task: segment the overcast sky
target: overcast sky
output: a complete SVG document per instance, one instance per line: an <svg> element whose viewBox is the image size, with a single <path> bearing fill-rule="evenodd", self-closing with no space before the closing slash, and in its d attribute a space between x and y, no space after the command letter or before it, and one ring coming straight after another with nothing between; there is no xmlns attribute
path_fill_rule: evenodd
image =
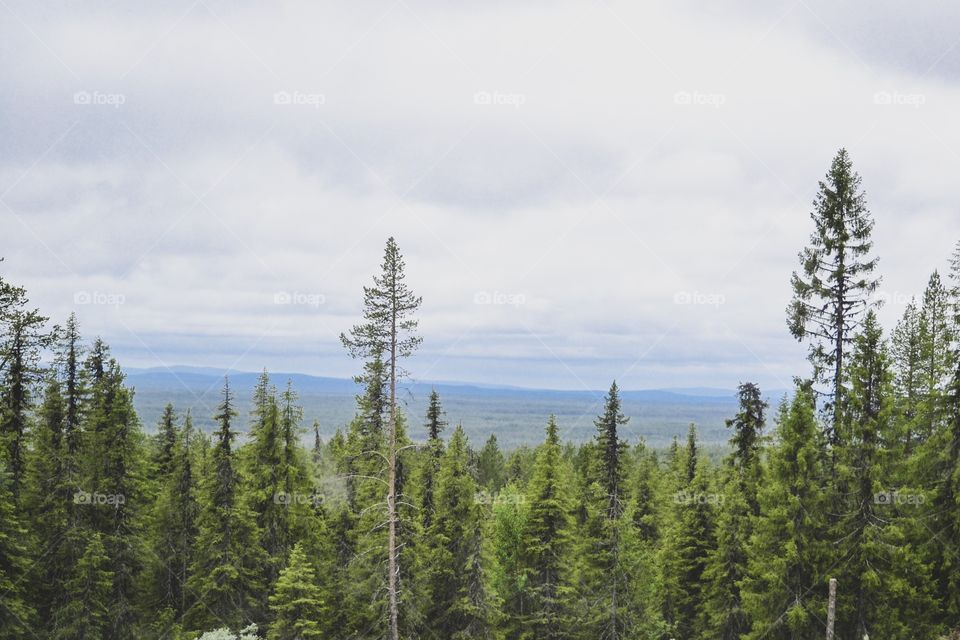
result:
<svg viewBox="0 0 960 640"><path fill-rule="evenodd" d="M216 2L46 2L1 0L0 13L0 251L3 277L28 287L33 302L59 322L76 310L85 335L103 335L125 366L195 365L349 376L357 371L336 337L358 320L362 289L378 266L386 237L394 235L407 258L409 285L422 296L423 349L408 366L416 378L576 389L605 387L616 377L624 387L733 386L746 379L780 389L808 369L784 322L791 272L811 229L810 203L834 153L845 145L860 171L874 217L888 328L960 239L960 35L960 6L951 2L617 2Z"/></svg>

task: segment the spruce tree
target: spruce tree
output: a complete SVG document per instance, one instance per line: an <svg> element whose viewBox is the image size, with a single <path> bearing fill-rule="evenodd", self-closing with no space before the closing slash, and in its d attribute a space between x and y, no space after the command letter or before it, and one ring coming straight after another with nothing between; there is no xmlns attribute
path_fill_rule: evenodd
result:
<svg viewBox="0 0 960 640"><path fill-rule="evenodd" d="M38 547L34 556L43 559L32 574L40 628L55 634L54 622L63 618L58 611L69 604L64 585L85 548L84 528L87 524L88 506L74 504L74 495L81 487L84 468L82 434L82 423L86 392L82 374L82 350L76 319L71 315L63 330L57 333L53 365L47 373L45 390L31 437L32 446L29 458L29 490L31 495L26 509Z"/></svg>
<svg viewBox="0 0 960 640"><path fill-rule="evenodd" d="M57 612L57 617L54 621L52 637L56 640L101 640L110 636L114 618L110 610L115 576L109 568L110 559L99 532L88 534L81 557L64 585L67 596L65 606ZM132 634L123 637L133 637Z"/></svg>
<svg viewBox="0 0 960 640"><path fill-rule="evenodd" d="M821 636L826 613L827 570L832 557L827 535L827 517L828 505L825 474L825 445L816 419L813 393L809 386L800 386L789 404L784 401L777 418L776 441L764 471L760 494L761 515L756 522L748 550L748 574L741 587L744 606L752 621L751 630L745 637L751 639L799 640Z"/></svg>
<svg viewBox="0 0 960 640"><path fill-rule="evenodd" d="M642 539L622 517L627 507L626 484L626 465L627 443L620 437L619 428L628 422L621 409L618 387L614 381L606 397L604 412L595 422L597 432L593 447L585 450L590 452L589 483L584 489L586 496L583 502L584 520L580 535L578 554L582 558L578 587L580 591L581 611L580 633L583 637L616 639L634 637L649 629L644 627L655 608L637 598L639 586L652 580L652 570L647 561L651 556L650 549L639 549Z"/></svg>
<svg viewBox="0 0 960 640"><path fill-rule="evenodd" d="M125 386L123 373L105 345L100 342L88 358L88 367L98 372L91 385L89 405L83 428L86 439L87 489L92 498L101 495L107 501L105 506L92 499L86 506L86 521L94 532L100 533L114 582L109 605L110 626L103 638L118 640L129 637L137 622L138 584L143 563L141 505L144 498L143 466L145 462L143 434L133 404L133 392Z"/></svg>
<svg viewBox="0 0 960 640"><path fill-rule="evenodd" d="M268 640L305 640L328 637L322 629L322 617L325 613L324 604L314 568L304 551L302 544L297 542L291 550L286 567L282 570L274 588L274 593L268 598L273 619L267 634Z"/></svg>
<svg viewBox="0 0 960 640"><path fill-rule="evenodd" d="M210 628L224 623L231 628L237 628L259 620L264 612L264 604L258 599L264 590L262 582L265 570L266 555L259 543L260 537L254 514L244 505L233 445L236 435L232 427L236 413L229 381L225 379L222 399L215 419L218 426L207 475L202 486L202 511L199 520L195 559L187 583L188 589L199 597L187 613L187 627L194 629Z"/></svg>
<svg viewBox="0 0 960 640"><path fill-rule="evenodd" d="M868 312L861 332L856 336L849 371L851 393L840 459L840 485L843 510L834 528L834 553L845 560L837 570L840 583L845 585L837 602L837 632L840 637L861 637L872 635L903 639L931 635L932 600L929 594L929 569L913 549L906 545L904 524L911 514L898 514L899 493L889 483L891 442L896 436L893 426L892 377L887 349L875 313ZM909 621L899 616L899 607L906 607L911 613Z"/></svg>
<svg viewBox="0 0 960 640"><path fill-rule="evenodd" d="M847 151L841 148L834 158L824 180L820 182L811 217L815 226L808 245L798 254L802 270L793 273L791 280L793 298L787 310L788 326L792 335L799 341L809 341L809 359L814 369L814 379L829 386L827 408L831 416L828 432L831 442L836 442L836 429L842 419L846 392L844 381L845 360L851 348L853 336L859 327L880 281L872 276L878 259L868 257L872 249L871 235L874 223L867 207L866 197L861 188L861 177L855 172Z"/></svg>
<svg viewBox="0 0 960 640"><path fill-rule="evenodd" d="M571 519L569 472L563 460L556 420L552 415L548 422L545 442L539 447L527 491L527 511L522 539L524 570L524 580L529 608L524 612L522 637L553 640L568 638L573 636L572 611L569 607L573 599L573 559L570 554L573 542L573 523Z"/></svg>
<svg viewBox="0 0 960 640"><path fill-rule="evenodd" d="M151 529L150 557L151 563L148 580L148 590L152 611L167 611L170 620L168 626L181 623L184 615L192 605L195 595L186 586L190 576L189 570L193 562L200 508L198 497L198 479L194 461L194 434L191 414L188 410L182 428L176 431L174 445L171 451L170 472L161 486L155 506Z"/></svg>
<svg viewBox="0 0 960 640"><path fill-rule="evenodd" d="M931 276L924 293L919 315L920 369L919 379L923 395L918 423L919 437L924 439L940 426L945 415L944 398L952 367L952 357L951 346L954 340L949 295L936 271Z"/></svg>
<svg viewBox="0 0 960 640"><path fill-rule="evenodd" d="M405 374L398 361L410 355L419 345L422 339L416 334L418 322L413 316L422 302L421 298L414 295L405 282L405 263L392 236L387 242L380 276L374 276L374 286L364 288L364 322L351 330L349 335L341 334L341 341L352 357L367 359L368 365L381 363L386 374L382 376L376 371L370 371L370 376L387 381L389 390L389 417L386 447L387 477L387 589L389 601L388 623L390 640L399 640L398 552L397 539L397 431L398 425L397 382Z"/></svg>
<svg viewBox="0 0 960 640"><path fill-rule="evenodd" d="M708 613L710 636L722 640L737 640L750 629L750 619L743 607L740 584L747 574L747 546L752 535L753 523L760 514L759 504L761 439L765 423L766 404L758 386L752 383L744 383L739 386L739 413L725 424L734 431L730 441L733 452L727 459L723 471L723 500L717 523L717 547L704 574L709 583Z"/></svg>
<svg viewBox="0 0 960 640"><path fill-rule="evenodd" d="M435 517L429 528L429 566L428 570L429 598L425 619L429 634L453 640L490 637L490 596L487 591L481 532L482 524L480 507L475 499L477 488L470 466L467 440L462 427L457 426L442 459L436 492Z"/></svg>
<svg viewBox="0 0 960 640"><path fill-rule="evenodd" d="M169 403L165 406L158 424L158 431L156 436L154 461L158 479L163 480L171 473L173 457L178 435L177 416L173 405Z"/></svg>
<svg viewBox="0 0 960 640"><path fill-rule="evenodd" d="M495 493L499 491L505 482L505 462L503 454L500 449L496 435L491 434L480 451L478 457L478 484L487 491Z"/></svg>
<svg viewBox="0 0 960 640"><path fill-rule="evenodd" d="M498 597L501 613L498 617L498 631L505 640L517 640L523 637L526 618L530 605L527 580L526 557L523 545L528 510L525 495L516 484L509 484L502 488L492 506L492 530L490 534L495 560L490 581Z"/></svg>
<svg viewBox="0 0 960 640"><path fill-rule="evenodd" d="M921 348L920 313L912 300L907 306L892 335L891 356L894 369L894 387L896 398L897 423L901 433L902 446L904 454L908 455L913 451L918 431L922 430L918 423L920 419L920 409L924 394L922 376L923 357Z"/></svg>
<svg viewBox="0 0 960 640"><path fill-rule="evenodd" d="M35 637L34 626L37 622L31 595L28 590L29 583L28 574L32 566L32 560L27 542L28 534L26 523L22 521L12 497L10 489L10 477L0 464L0 599L0 637L16 639Z"/></svg>
<svg viewBox="0 0 960 640"><path fill-rule="evenodd" d="M679 638L699 638L706 634L707 625L707 586L705 574L710 557L715 553L716 506L720 498L711 485L711 475L707 459L700 456L696 428L692 424L688 432L687 445L683 455L684 465L683 485L674 496L674 518L670 542L664 547L665 597L665 619Z"/></svg>
<svg viewBox="0 0 960 640"><path fill-rule="evenodd" d="M435 487L440 470L440 465L444 452L444 445L440 435L447 425L439 396L436 390L432 390L429 398L425 426L428 434L427 449L427 454L421 466L421 472L419 480L420 494L420 506L424 528L429 529L433 516Z"/></svg>
<svg viewBox="0 0 960 640"><path fill-rule="evenodd" d="M25 289L8 284L0 277L0 442L2 459L10 476L10 491L13 500L18 504L26 472L27 432L30 415L33 407L32 388L42 377L40 362L41 350L53 343L55 335L46 328L47 318L41 315L38 310L27 308L28 302Z"/></svg>

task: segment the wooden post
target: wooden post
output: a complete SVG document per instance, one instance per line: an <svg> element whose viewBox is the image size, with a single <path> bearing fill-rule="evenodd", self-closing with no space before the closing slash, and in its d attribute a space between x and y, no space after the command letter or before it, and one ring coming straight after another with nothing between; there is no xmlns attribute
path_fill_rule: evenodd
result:
<svg viewBox="0 0 960 640"><path fill-rule="evenodd" d="M835 612L836 602L837 580L834 578L830 578L829 583L829 595L826 628L826 640L834 640L834 634Z"/></svg>

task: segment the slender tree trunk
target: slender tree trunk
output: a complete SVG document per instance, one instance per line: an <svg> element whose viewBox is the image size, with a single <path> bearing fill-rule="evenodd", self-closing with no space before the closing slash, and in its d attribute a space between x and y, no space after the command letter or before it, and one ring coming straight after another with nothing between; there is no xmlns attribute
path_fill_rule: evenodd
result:
<svg viewBox="0 0 960 640"><path fill-rule="evenodd" d="M397 521L396 504L396 430L397 426L396 403L396 368L397 346L396 307L395 299L391 322L391 330L390 389L390 411L388 476L388 515L389 523L388 546L388 581L390 628L390 636L392 640L399 640L398 624L397 565L397 551L396 528Z"/></svg>
<svg viewBox="0 0 960 640"><path fill-rule="evenodd" d="M842 382L844 347L845 328L844 324L845 316L846 291L844 285L845 272L844 257L845 248L841 246L839 254L839 268L840 278L837 284L838 290L835 323L835 356L834 389L833 444L837 444L839 440L839 430L842 418Z"/></svg>
<svg viewBox="0 0 960 640"><path fill-rule="evenodd" d="M829 579L829 594L826 629L826 640L834 640L835 609L836 603L837 580L834 578Z"/></svg>

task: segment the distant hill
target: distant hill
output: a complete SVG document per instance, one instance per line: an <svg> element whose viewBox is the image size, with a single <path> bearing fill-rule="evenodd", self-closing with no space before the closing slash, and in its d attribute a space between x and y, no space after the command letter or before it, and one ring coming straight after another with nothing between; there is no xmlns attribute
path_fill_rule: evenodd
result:
<svg viewBox="0 0 960 640"><path fill-rule="evenodd" d="M553 390L443 382L408 382L403 384L400 396L413 439L420 438L427 397L433 388L439 392L450 424L462 423L472 443L477 447L493 432L504 448L541 442L548 415L556 414L564 439L580 442L593 437L593 421L602 409L604 391ZM730 437L724 422L737 411L734 390L695 388L689 389L626 390L622 392L623 410L631 419L623 434L633 443L641 436L653 446L667 446L674 435L683 436L691 422L697 424L704 444L723 444ZM179 366L166 369L127 369L127 382L136 389L135 404L146 429L152 432L165 404L171 401L180 412L190 407L197 426L210 430L222 384L223 370ZM293 373L271 373L271 379L279 388L291 380L304 408L304 425L308 427L316 420L320 421L322 437L328 437L353 418L358 387L352 380ZM259 373L233 371L229 374L241 417L237 423L241 430L245 427L252 393ZM777 399L783 392L773 392L772 396Z"/></svg>

